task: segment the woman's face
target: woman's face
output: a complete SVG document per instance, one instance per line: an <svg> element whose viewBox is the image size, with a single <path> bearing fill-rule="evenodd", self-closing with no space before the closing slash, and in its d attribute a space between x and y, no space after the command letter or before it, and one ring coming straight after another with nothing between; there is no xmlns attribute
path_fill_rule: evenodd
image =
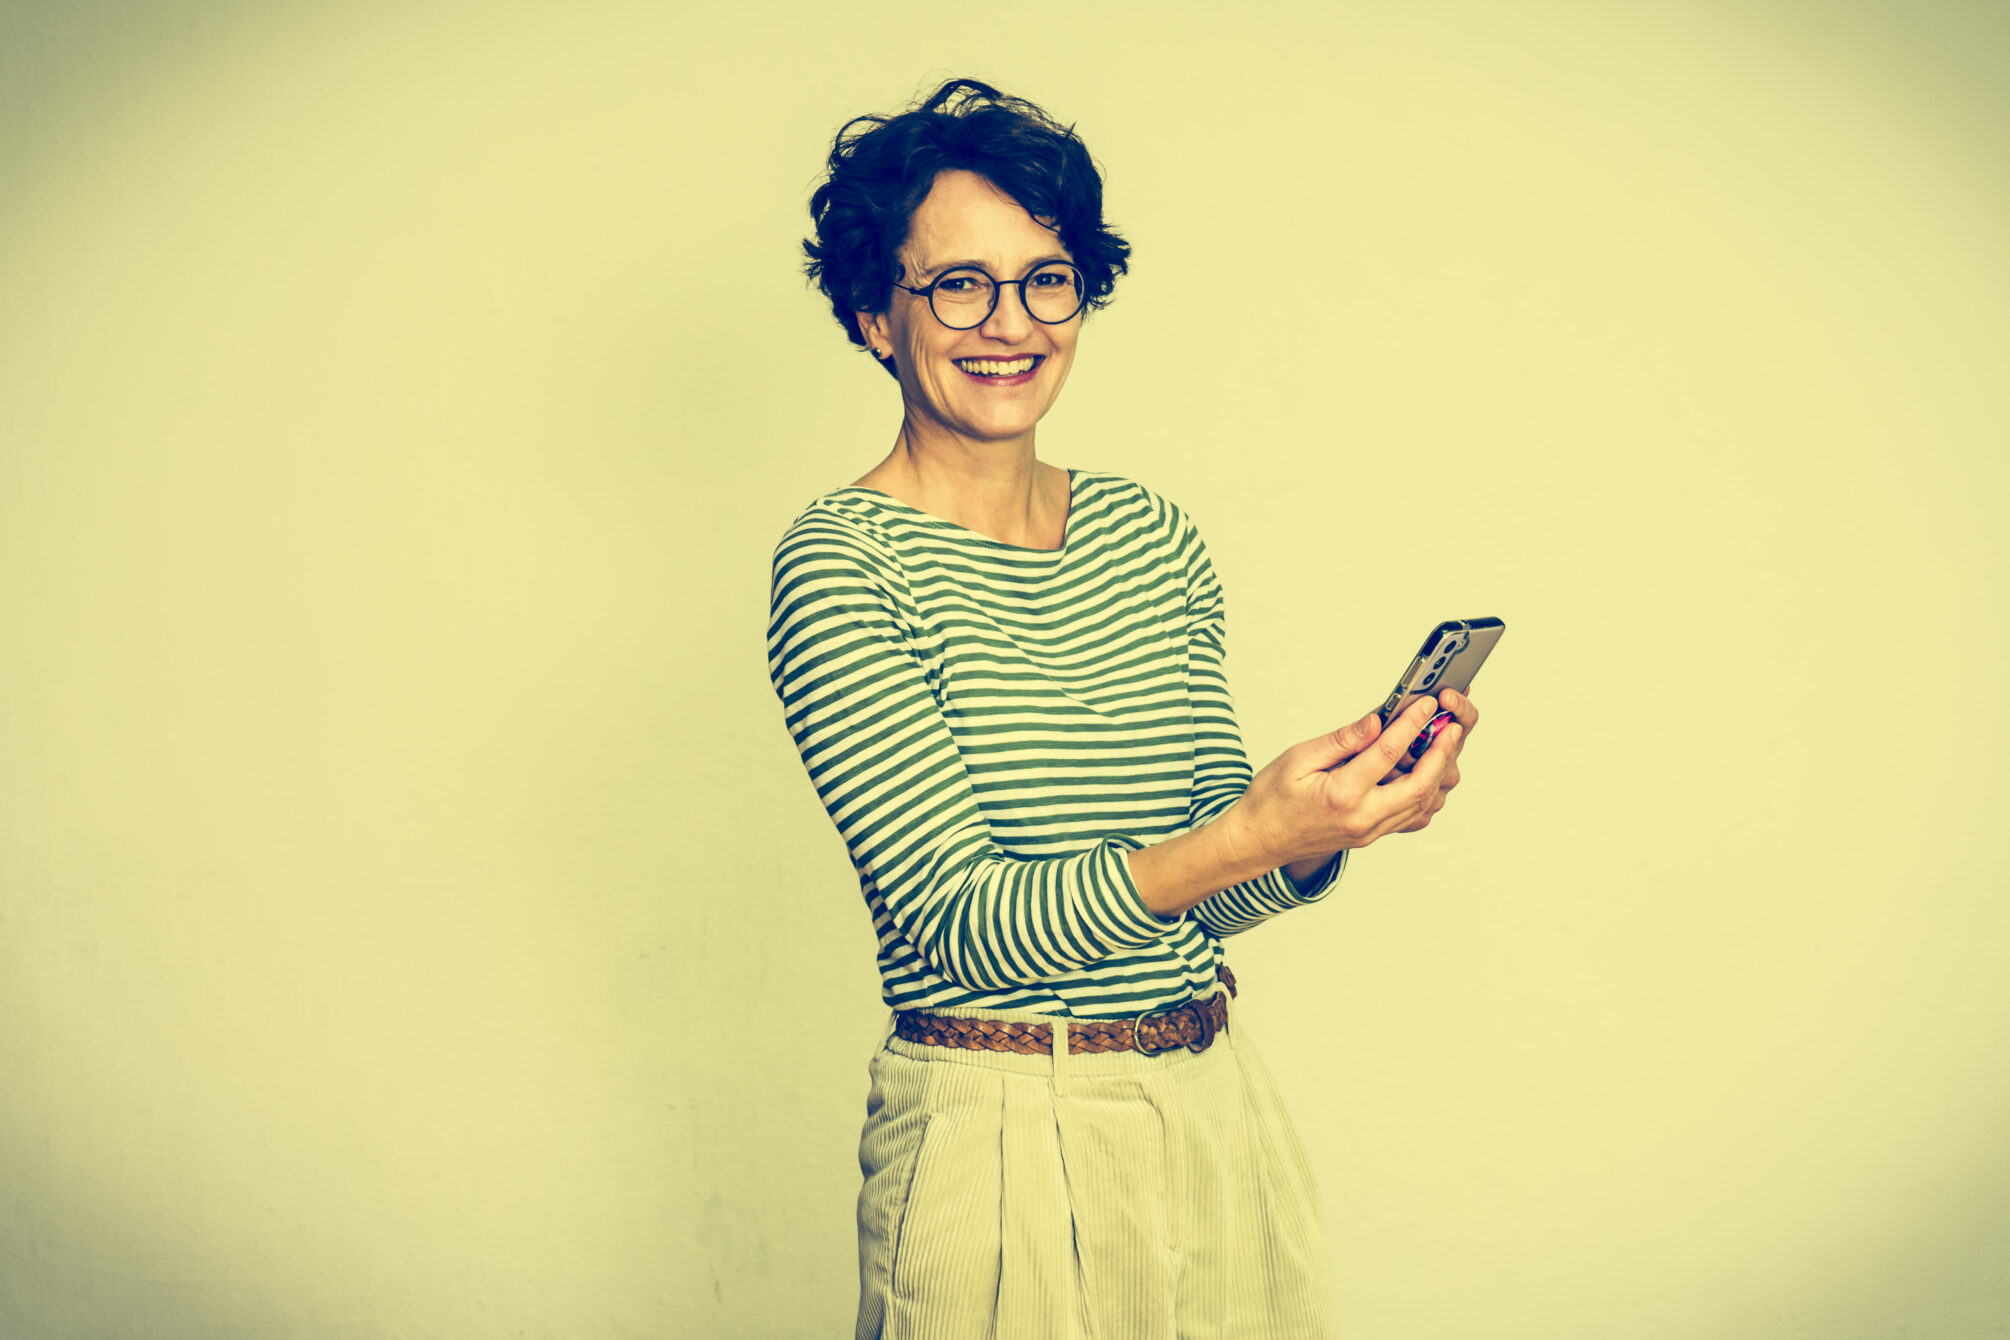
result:
<svg viewBox="0 0 2010 1340"><path fill-rule="evenodd" d="M1019 285L999 289L996 309L982 325L969 330L953 330L938 321L925 298L895 288L886 314L857 313L870 348L893 351L909 417L923 416L962 436L993 441L1028 435L1055 400L1068 374L1082 320L1080 314L1057 326L1036 321L1026 312ZM908 238L900 253L905 270L901 282L922 289L948 268L975 264L999 280L1020 280L1045 260L1073 260L1057 236L979 173L958 169L939 173L929 194L912 216ZM1029 355L1037 359L1030 376L1003 381L965 372L958 360L1001 361Z"/></svg>

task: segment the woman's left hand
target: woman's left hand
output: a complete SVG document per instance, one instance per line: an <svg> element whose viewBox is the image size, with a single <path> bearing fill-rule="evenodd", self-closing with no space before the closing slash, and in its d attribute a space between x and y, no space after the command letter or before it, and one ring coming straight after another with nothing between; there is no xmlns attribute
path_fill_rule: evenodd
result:
<svg viewBox="0 0 2010 1340"><path fill-rule="evenodd" d="M1452 750L1452 756L1442 775L1439 788L1428 800L1422 814L1410 824L1395 831L1406 833L1420 831L1428 826L1432 816L1444 807L1449 791L1457 785L1460 779L1458 760L1479 720L1476 706L1466 696L1447 689L1435 694L1440 708L1452 711L1463 728ZM1390 778L1413 771L1414 761L1406 757L1399 761Z"/></svg>

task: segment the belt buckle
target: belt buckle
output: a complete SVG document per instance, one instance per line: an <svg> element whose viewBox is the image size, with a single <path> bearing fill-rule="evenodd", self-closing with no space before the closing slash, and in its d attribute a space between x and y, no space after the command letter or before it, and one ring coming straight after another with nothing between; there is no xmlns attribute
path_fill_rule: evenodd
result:
<svg viewBox="0 0 2010 1340"><path fill-rule="evenodd" d="M1216 1031L1214 1022L1206 1007L1209 1002L1191 1000L1162 1011L1141 1013L1133 1023L1133 1048L1143 1056L1155 1056L1173 1050L1174 1045L1182 1045L1195 1054L1203 1052L1212 1042ZM1183 1011L1192 1012L1199 1026L1198 1040L1159 1047L1147 1047L1141 1023L1147 1018L1168 1018Z"/></svg>

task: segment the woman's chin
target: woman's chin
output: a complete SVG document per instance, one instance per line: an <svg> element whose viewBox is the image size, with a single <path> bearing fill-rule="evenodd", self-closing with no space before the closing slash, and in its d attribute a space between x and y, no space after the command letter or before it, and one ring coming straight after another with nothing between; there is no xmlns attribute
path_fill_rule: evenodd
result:
<svg viewBox="0 0 2010 1340"><path fill-rule="evenodd" d="M1037 426L1038 418L1027 418L1007 423L977 424L971 435L988 441L1005 442L1017 440L1031 435Z"/></svg>
<svg viewBox="0 0 2010 1340"><path fill-rule="evenodd" d="M1031 433L1048 408L1044 405L1013 408L957 405L948 407L950 412L931 415L936 421L961 436L994 441L1017 439Z"/></svg>

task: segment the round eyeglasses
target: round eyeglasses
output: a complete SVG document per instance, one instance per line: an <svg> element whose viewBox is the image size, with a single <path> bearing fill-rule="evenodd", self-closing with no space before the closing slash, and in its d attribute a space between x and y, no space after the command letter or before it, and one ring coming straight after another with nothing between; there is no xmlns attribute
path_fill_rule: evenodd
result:
<svg viewBox="0 0 2010 1340"><path fill-rule="evenodd" d="M994 313L1002 287L1018 285L1028 314L1044 324L1061 324L1073 318L1087 302L1086 285L1080 270L1068 262L1048 262L1020 280L995 280L981 268L965 267L948 270L923 289L896 283L895 287L928 299L932 311L939 322L950 329L967 330L983 325Z"/></svg>

